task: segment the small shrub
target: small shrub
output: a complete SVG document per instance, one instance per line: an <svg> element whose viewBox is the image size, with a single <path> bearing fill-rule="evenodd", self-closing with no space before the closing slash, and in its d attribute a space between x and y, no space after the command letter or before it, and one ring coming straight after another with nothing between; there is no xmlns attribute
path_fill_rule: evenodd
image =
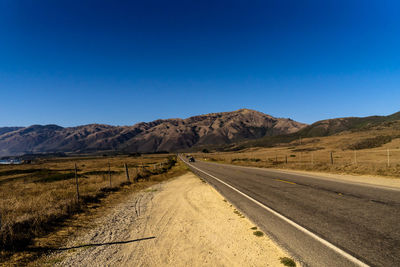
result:
<svg viewBox="0 0 400 267"><path fill-rule="evenodd" d="M235 209L234 212L236 214L239 216L243 216L242 215L239 211Z"/></svg>
<svg viewBox="0 0 400 267"><path fill-rule="evenodd" d="M265 234L263 232L259 231L254 231L253 234L258 237L261 237Z"/></svg>
<svg viewBox="0 0 400 267"><path fill-rule="evenodd" d="M283 265L290 267L295 267L296 265L296 264L293 259L286 257L281 257L280 260Z"/></svg>

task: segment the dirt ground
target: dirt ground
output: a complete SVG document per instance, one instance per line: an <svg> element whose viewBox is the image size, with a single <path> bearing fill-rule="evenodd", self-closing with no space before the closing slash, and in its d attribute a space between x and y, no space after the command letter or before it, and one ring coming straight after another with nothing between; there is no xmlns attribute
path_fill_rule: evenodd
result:
<svg viewBox="0 0 400 267"><path fill-rule="evenodd" d="M280 258L288 256L266 236L259 237L253 234L256 229L249 229L256 226L238 212L215 190L191 173L187 173L170 181L155 185L149 189L132 195L126 202L119 204L108 214L96 222L96 227L79 237L69 241L66 247L48 256L42 263L61 266L283 266L280 262Z"/></svg>

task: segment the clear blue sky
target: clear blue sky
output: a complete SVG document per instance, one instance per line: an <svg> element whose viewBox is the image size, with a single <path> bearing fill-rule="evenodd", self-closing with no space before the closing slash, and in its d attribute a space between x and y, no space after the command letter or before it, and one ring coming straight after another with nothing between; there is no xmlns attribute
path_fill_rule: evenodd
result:
<svg viewBox="0 0 400 267"><path fill-rule="evenodd" d="M302 122L311 123L321 119L346 116L385 115L400 111L400 1L353 1L349 0L321 1L278 0L274 1L204 1L116 1L52 0L46 1L0 0L0 126L23 126L52 123L67 126L95 123L126 125L162 118L187 117L199 114L248 108L254 109L279 117L288 117Z"/></svg>

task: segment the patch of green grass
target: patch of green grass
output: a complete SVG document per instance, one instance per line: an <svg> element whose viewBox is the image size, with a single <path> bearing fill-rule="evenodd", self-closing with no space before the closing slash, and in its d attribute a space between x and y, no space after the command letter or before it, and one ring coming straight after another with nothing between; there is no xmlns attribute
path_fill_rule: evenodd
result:
<svg viewBox="0 0 400 267"><path fill-rule="evenodd" d="M263 232L259 231L255 231L252 233L256 236L261 237L265 234Z"/></svg>
<svg viewBox="0 0 400 267"><path fill-rule="evenodd" d="M250 228L252 230L257 230L257 227L255 226Z"/></svg>
<svg viewBox="0 0 400 267"><path fill-rule="evenodd" d="M158 189L154 189L150 188L150 189L145 190L145 192L154 192L158 191Z"/></svg>
<svg viewBox="0 0 400 267"><path fill-rule="evenodd" d="M293 259L286 257L281 257L280 260L283 265L290 267L295 267L296 265L296 264Z"/></svg>

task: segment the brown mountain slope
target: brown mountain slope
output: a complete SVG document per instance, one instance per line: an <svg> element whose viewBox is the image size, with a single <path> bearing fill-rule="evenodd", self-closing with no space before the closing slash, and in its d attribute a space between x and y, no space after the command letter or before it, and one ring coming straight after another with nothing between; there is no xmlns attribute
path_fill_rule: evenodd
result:
<svg viewBox="0 0 400 267"><path fill-rule="evenodd" d="M242 142L231 145L227 145L218 147L219 150L238 150L253 147L272 147L280 144L289 143L300 138L330 136L338 134L342 134L345 132L373 132L377 129L386 129L389 131L393 130L400 121L400 112L399 112L386 116L351 117L329 119L318 121L301 129L300 130L289 134L279 135L267 136L254 140L245 140ZM392 134L393 138L397 138L398 134Z"/></svg>
<svg viewBox="0 0 400 267"><path fill-rule="evenodd" d="M141 123L131 126L114 126L94 124L82 126L65 128L55 125L35 125L6 132L0 135L0 156L28 153L59 152L87 152L111 150L134 152L176 151L200 145L213 145L228 144L233 142L296 132L307 125L289 119L277 118L255 111L247 109L242 109L236 111L210 114L191 117L186 119L176 119L158 120L147 123Z"/></svg>
<svg viewBox="0 0 400 267"><path fill-rule="evenodd" d="M400 120L400 112L399 112L386 116L379 116L357 117L346 117L342 118L330 119L318 121L304 128L300 131L296 133L300 136L306 137L329 136L335 134L345 131L359 131L368 130L372 127L386 123L395 121Z"/></svg>
<svg viewBox="0 0 400 267"><path fill-rule="evenodd" d="M22 128L24 127L0 127L0 135L4 134L5 133L17 130Z"/></svg>

